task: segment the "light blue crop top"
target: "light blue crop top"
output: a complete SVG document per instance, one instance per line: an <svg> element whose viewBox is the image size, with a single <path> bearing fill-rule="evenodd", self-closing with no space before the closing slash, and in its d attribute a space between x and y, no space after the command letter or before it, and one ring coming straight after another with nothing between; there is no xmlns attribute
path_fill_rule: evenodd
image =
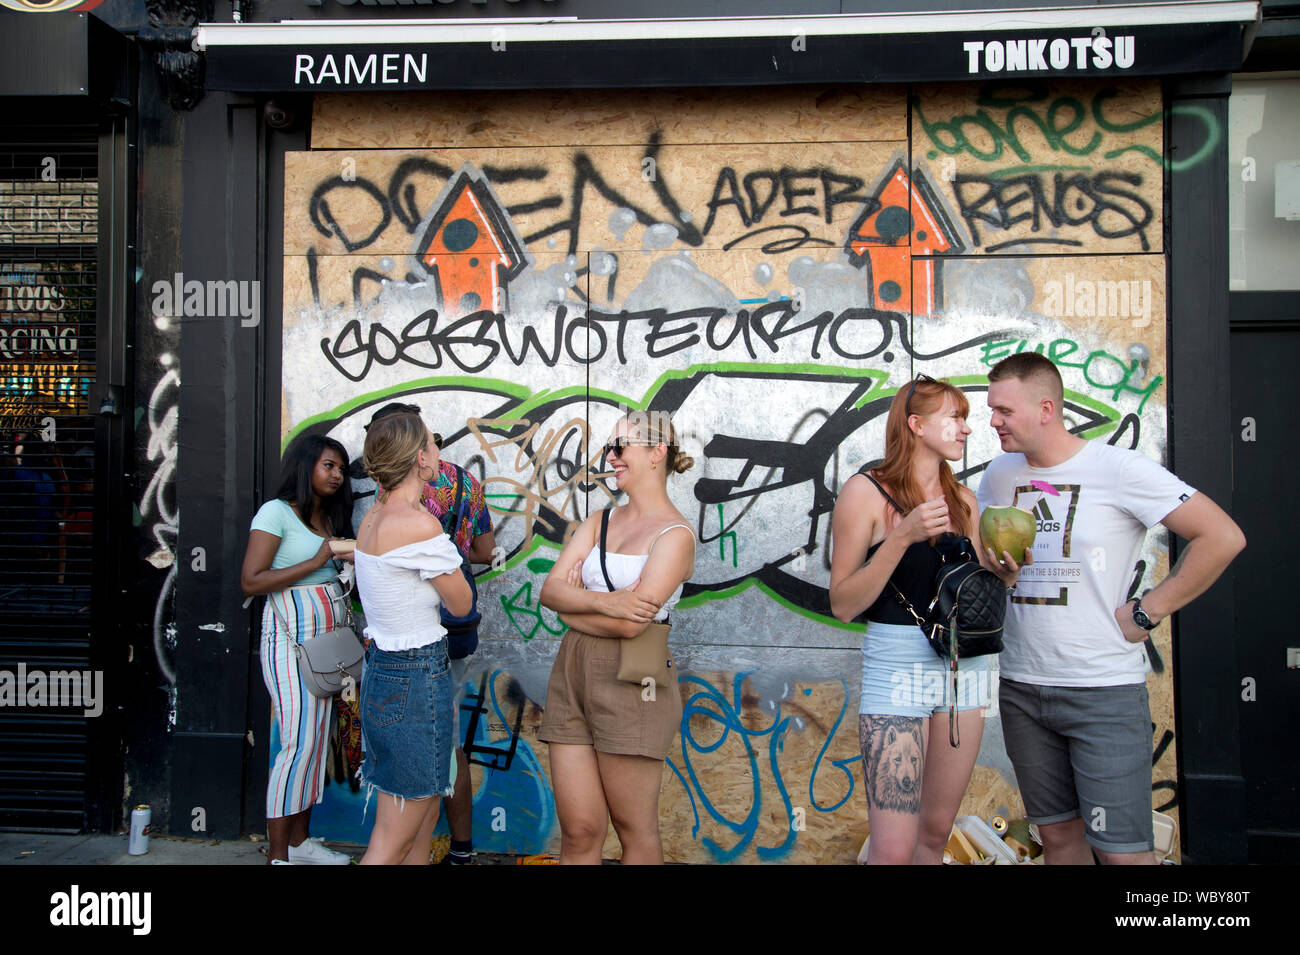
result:
<svg viewBox="0 0 1300 955"><path fill-rule="evenodd" d="M288 502L278 498L267 502L258 510L252 522L251 530L259 530L280 538L281 542L272 561L271 570L282 569L312 558L319 550L324 538L318 535L305 525ZM332 563L326 563L324 567L314 571L295 583L296 586L327 583L338 578L338 573Z"/></svg>

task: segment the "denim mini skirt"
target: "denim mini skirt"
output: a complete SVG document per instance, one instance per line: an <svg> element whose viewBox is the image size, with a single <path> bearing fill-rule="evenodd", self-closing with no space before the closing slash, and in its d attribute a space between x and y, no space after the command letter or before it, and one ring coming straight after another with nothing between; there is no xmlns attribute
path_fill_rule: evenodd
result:
<svg viewBox="0 0 1300 955"><path fill-rule="evenodd" d="M373 643L367 648L360 694L360 708L365 755L360 776L368 788L367 801L373 789L400 798L418 799L452 795L451 756L454 748L452 722L452 678L445 639L421 647L397 651L383 651Z"/></svg>

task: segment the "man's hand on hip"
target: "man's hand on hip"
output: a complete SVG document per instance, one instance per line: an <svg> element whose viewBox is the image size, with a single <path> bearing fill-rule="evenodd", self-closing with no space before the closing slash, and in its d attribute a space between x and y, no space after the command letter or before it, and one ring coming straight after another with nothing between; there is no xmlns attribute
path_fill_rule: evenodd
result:
<svg viewBox="0 0 1300 955"><path fill-rule="evenodd" d="M1143 643L1153 631L1147 631L1137 625L1133 618L1133 611L1136 600L1129 600L1115 611L1114 615L1122 633L1126 640L1131 643Z"/></svg>

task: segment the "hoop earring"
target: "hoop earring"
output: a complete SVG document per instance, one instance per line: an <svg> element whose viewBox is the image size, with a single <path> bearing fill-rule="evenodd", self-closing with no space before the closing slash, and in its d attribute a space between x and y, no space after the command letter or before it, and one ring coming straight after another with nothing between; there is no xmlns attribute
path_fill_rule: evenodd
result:
<svg viewBox="0 0 1300 955"><path fill-rule="evenodd" d="M422 467L417 466L417 475L422 483L429 483L434 478L435 469L431 466L426 465ZM425 466L430 471L430 475L427 478L423 476L422 472Z"/></svg>

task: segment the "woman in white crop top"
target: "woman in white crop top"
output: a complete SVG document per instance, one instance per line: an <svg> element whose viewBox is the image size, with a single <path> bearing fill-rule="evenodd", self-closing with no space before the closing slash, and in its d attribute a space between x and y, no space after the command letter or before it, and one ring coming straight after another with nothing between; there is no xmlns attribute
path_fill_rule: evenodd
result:
<svg viewBox="0 0 1300 955"><path fill-rule="evenodd" d="M597 863L611 818L623 848L623 864L662 864L663 856L658 823L658 799L666 754L679 729L683 705L677 685L644 687L617 679L620 640L636 636L652 621L665 621L693 570L695 537L689 525L667 496L667 475L692 467L694 460L682 453L668 416L655 412L634 412L619 421L604 454L618 488L628 495L628 503L611 512L607 534L606 568L615 588L611 593L600 565L601 511L589 516L574 533L545 581L539 599L568 625L551 673L539 738L549 744L551 774L561 832L560 863Z"/></svg>
<svg viewBox="0 0 1300 955"><path fill-rule="evenodd" d="M432 434L417 415L405 413L379 418L367 431L363 462L381 493L360 524L354 556L358 591L366 612L368 644L360 697L362 729L366 752L361 774L369 797L378 789L376 822L362 864L427 864L432 831L438 816L441 796L452 794L452 691L449 661L438 607L443 604L455 615L468 614L472 601L469 586L460 570L461 556L422 502L423 486L439 465L439 451Z"/></svg>

